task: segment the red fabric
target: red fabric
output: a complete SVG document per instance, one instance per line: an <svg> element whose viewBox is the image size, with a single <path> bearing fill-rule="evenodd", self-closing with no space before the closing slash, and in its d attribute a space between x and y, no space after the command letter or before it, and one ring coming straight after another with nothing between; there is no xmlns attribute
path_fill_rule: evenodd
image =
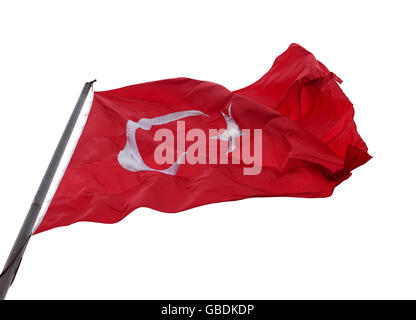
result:
<svg viewBox="0 0 416 320"><path fill-rule="evenodd" d="M109 91L95 92L91 112L70 162L43 220L35 233L81 221L112 223L118 222L135 209L145 207L171 213L210 203L262 196L326 197L331 195L335 186L350 176L351 170L365 163L371 158L368 154L366 145L358 134L353 120L354 108L337 84L340 80L310 53L299 45L293 44L276 59L272 67L260 80L245 88L232 92L217 84L185 78L170 79L135 85ZM120 166L117 157L126 144L126 124L128 120L137 121L142 118L151 118L174 112L188 110L200 110L210 117L191 117L184 119L187 129L200 128L207 132L209 128L217 129L226 127L222 112L226 113L232 102L232 116L242 129L263 129L262 152L263 159L261 173L257 175L243 175L244 164L182 164L175 176L152 171L131 172ZM159 142L153 142L154 131L162 126L176 131L176 121L147 131L137 129L136 136L142 156L147 166L158 169L165 169L169 165L158 165L153 158L153 151Z"/></svg>

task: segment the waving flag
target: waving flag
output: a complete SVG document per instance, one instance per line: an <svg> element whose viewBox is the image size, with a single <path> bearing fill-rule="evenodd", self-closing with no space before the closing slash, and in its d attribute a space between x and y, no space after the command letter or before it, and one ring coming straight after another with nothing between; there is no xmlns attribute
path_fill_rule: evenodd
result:
<svg viewBox="0 0 416 320"><path fill-rule="evenodd" d="M262 196L329 197L337 185L349 177L352 170L370 160L365 144L357 132L353 119L354 111L351 103L339 87L340 79L332 73L309 52L300 46L293 44L276 59L272 67L260 80L245 88L232 92L218 84L186 78L171 79L135 85L109 91L95 92L89 117L62 180L36 233L81 221L112 223L119 221L137 208L146 207L171 213L210 203Z"/></svg>

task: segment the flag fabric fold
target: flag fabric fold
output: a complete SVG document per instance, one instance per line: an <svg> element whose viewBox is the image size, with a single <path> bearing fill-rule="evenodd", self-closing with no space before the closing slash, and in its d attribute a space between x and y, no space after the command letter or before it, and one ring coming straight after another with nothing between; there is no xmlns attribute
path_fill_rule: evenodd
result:
<svg viewBox="0 0 416 320"><path fill-rule="evenodd" d="M254 84L236 91L231 91L218 84L186 78L178 78L145 83L107 91L95 92L90 113L80 138L66 170L44 217L35 233L81 221L112 223L119 221L137 208L148 207L159 211L173 213L210 203L262 196L329 197L336 186L350 176L352 170L364 164L371 158L353 120L354 108L339 86L341 80L301 46L293 44L277 58L269 71ZM158 161L157 155L173 161L164 163Z"/></svg>

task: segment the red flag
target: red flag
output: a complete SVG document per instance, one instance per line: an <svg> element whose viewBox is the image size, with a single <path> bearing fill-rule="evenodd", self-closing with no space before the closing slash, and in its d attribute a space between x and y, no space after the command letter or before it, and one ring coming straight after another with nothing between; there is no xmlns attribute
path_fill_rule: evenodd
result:
<svg viewBox="0 0 416 320"><path fill-rule="evenodd" d="M138 207L147 207L166 212L177 212L205 204L259 196L328 197L336 186L351 175L351 170L370 160L365 144L358 134L353 119L353 106L338 85L341 81L310 53L299 45L293 44L278 57L272 67L260 80L245 88L232 92L217 84L185 78L170 79L135 85L109 91L95 92L89 117L62 180L36 233L81 221L116 223Z"/></svg>

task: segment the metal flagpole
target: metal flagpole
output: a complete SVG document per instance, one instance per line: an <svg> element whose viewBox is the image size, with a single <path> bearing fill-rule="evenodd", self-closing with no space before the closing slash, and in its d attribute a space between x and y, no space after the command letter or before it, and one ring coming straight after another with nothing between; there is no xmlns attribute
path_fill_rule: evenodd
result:
<svg viewBox="0 0 416 320"><path fill-rule="evenodd" d="M41 208L51 184L56 171L73 130L85 101L93 84L96 80L90 82L86 82L83 88L76 104L57 146L35 196L22 226L17 237L0 276L0 300L4 299L15 277L27 245L34 230L33 230Z"/></svg>

